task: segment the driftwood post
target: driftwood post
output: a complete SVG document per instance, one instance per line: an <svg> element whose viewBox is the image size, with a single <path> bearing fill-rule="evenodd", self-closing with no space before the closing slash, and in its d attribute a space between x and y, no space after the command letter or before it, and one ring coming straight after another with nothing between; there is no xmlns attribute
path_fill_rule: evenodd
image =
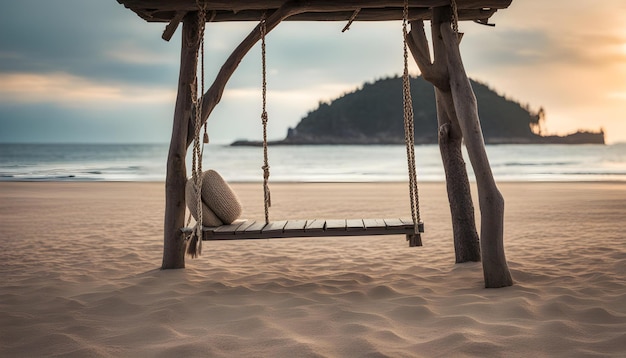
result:
<svg viewBox="0 0 626 358"><path fill-rule="evenodd" d="M435 84L439 130L439 143L445 170L448 193L453 223L456 258L457 262L479 261L481 250L485 287L492 288L509 286L513 283L506 261L503 244L504 210L504 200L495 183L487 157L478 114L476 99L463 65L459 48L460 38L452 31L450 6L433 8L432 27L434 58L432 64L422 21L412 21L412 30L407 40L416 61L425 79ZM475 223L467 174L461 152L461 143L464 138L465 143L476 178L479 195L479 205L481 212L480 251L477 244Z"/></svg>
<svg viewBox="0 0 626 358"><path fill-rule="evenodd" d="M480 252L479 239L475 224L474 208L471 196L470 186L465 164L462 154L462 141L463 137L455 110L450 86L446 55L439 27L442 21L442 10L433 10L432 30L434 58L432 62L422 20L411 22L411 31L407 40L412 53L424 78L435 86L435 92L439 130L438 139L446 180L448 198L452 220L456 263L481 260Z"/></svg>
<svg viewBox="0 0 626 358"><path fill-rule="evenodd" d="M480 241L485 287L492 288L511 286L513 282L508 267L505 256L503 240L504 228L504 200L496 185L487 156L479 118L476 99L462 62L457 34L452 30L450 21L442 21L440 29L447 57L447 65L450 78L450 85L454 106L471 164L474 170L479 198L479 205L481 213L481 228ZM434 12L442 10L435 8Z"/></svg>
<svg viewBox="0 0 626 358"><path fill-rule="evenodd" d="M166 189L166 200L164 226L164 241L162 269L176 269L185 267L185 258L186 242L180 229L184 226L185 206L186 161L188 131L192 108L192 86L195 86L196 80L197 59L200 41L198 30L198 17L196 12L190 12L185 16L183 21L181 54L178 90L175 108L173 126L167 162L167 168L165 185Z"/></svg>
<svg viewBox="0 0 626 358"><path fill-rule="evenodd" d="M186 206L185 199L185 186L187 178L185 161L187 153L187 149L193 140L195 123L191 121L192 115L192 86L195 86L197 79L197 65L200 40L198 29L199 26L197 12L189 12L183 19L181 62L177 97L174 116L174 122L168 156L166 179L166 201L164 227L164 243L162 269L176 269L185 267L185 260L186 242L180 229L184 226L184 222ZM222 67L211 86L203 96L202 123L206 122L210 113L219 102L221 98L227 83L241 61L249 51L261 38L258 25L241 43L231 54ZM268 33L284 19L292 15L308 10L307 6L298 1L288 1L266 19L266 27Z"/></svg>

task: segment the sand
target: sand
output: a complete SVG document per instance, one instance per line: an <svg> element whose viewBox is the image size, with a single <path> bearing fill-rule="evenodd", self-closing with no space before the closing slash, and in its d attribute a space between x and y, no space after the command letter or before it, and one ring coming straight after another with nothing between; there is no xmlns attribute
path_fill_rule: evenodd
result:
<svg viewBox="0 0 626 358"><path fill-rule="evenodd" d="M501 289L484 289L480 263L455 265L445 187L442 183L420 183L421 208L426 227L423 248L409 248L402 236L357 237L220 242L205 242L203 257L187 261L187 269L159 271L162 253L163 183L21 183L3 182L0 191L0 357L393 357L618 357L626 353L626 183L500 183L506 202L505 250L516 285ZM344 218L409 216L405 183L373 183L369 184L272 184L272 218ZM261 184L235 184L243 203L246 218L263 218Z"/></svg>

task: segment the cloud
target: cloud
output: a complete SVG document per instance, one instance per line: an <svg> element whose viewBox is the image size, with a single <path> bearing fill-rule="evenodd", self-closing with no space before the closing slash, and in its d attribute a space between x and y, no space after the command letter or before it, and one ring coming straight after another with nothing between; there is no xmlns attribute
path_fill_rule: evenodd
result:
<svg viewBox="0 0 626 358"><path fill-rule="evenodd" d="M81 108L89 108L93 106L105 106L129 104L139 104L146 105L167 102L173 103L175 96L175 91L171 89L145 87L121 83L116 86L103 84L87 79L64 73L41 74L33 73L14 73L4 74L0 73L0 101L15 104L54 103L66 107Z"/></svg>
<svg viewBox="0 0 626 358"><path fill-rule="evenodd" d="M132 13L114 1L58 0L54 1L21 0L19 1L3 1L0 19L0 32L8 35L0 37L0 72L37 72L41 73L62 72L87 78L133 82L141 82L149 84L175 82L178 64L176 50L160 39L160 33L154 24L145 24Z"/></svg>
<svg viewBox="0 0 626 358"><path fill-rule="evenodd" d="M165 23L147 23L113 0L88 1L82 0L0 0L0 77L0 114L4 132L9 116L28 137L28 125L34 126L42 115L51 123L63 123L69 137L73 128L88 136L90 124L102 135L129 138L123 127L151 126L164 132L153 137L168 139L179 67L180 29L169 43L160 39ZM460 24L466 34L461 47L468 74L517 99L547 108L551 127L569 129L568 123L593 123L597 118L587 118L593 108L603 108L603 117L624 112L623 95L626 91L626 1L608 0L591 4L583 0L524 0L514 1L509 9L498 12L493 18L496 29L467 22ZM382 23L358 22L342 34L343 22L284 22L268 35L267 46L269 102L272 116L271 132L274 137L283 137L287 126L292 126L321 100L330 100L369 81L400 73L402 69L402 42L400 21ZM214 135L226 141L233 138L258 136L256 121L260 105L261 70L260 47L258 43L243 60L227 86L223 101L216 108L210 120ZM257 23L210 23L206 29L206 80L208 86L230 53ZM116 120L107 120L110 126L102 127L103 114L94 113L93 108ZM418 74L416 66L411 63L412 74Z"/></svg>

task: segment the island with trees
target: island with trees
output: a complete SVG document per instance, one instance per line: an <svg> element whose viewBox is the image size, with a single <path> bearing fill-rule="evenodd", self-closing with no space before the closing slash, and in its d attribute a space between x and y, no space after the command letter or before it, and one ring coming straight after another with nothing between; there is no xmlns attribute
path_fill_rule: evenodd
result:
<svg viewBox="0 0 626 358"><path fill-rule="evenodd" d="M270 144L296 145L301 144L404 144L404 136L402 97L402 79L396 76L380 79L371 83L366 83L360 88L352 92L344 94L329 102L320 102L317 108L311 111L293 128L289 128L285 139L270 142ZM471 84L476 95L484 139L487 144L604 144L604 131L580 130L567 136L545 134L545 112L543 108L535 111L531 110L530 105L524 105L498 93L485 84L472 80ZM420 76L411 78L412 99L414 108L415 144L437 144L437 114L434 87ZM231 145L261 145L258 141L238 140Z"/></svg>

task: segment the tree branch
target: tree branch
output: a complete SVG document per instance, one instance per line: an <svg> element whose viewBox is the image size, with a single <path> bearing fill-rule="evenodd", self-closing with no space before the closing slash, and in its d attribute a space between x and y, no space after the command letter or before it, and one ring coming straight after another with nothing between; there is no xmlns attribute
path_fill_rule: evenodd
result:
<svg viewBox="0 0 626 358"><path fill-rule="evenodd" d="M449 91L449 80L447 72L447 66L445 58L445 51L434 51L435 57L431 63L431 57L427 39L425 33L423 21L411 21L411 30L407 37L407 43L420 70L424 79L430 82L436 87L444 91ZM433 38L440 34L433 32Z"/></svg>
<svg viewBox="0 0 626 358"><path fill-rule="evenodd" d="M227 83L242 60L254 45L259 41L261 37L259 23L233 51L229 57L225 62L218 73L213 83L203 96L201 121L202 125L206 122L209 116L215 107L220 101ZM310 6L308 1L296 0L291 0L286 2L278 9L268 16L266 20L266 29L267 34L286 18L299 13L305 12L310 10ZM193 140L193 133L195 132L190 130L187 139L187 146L189 146Z"/></svg>

